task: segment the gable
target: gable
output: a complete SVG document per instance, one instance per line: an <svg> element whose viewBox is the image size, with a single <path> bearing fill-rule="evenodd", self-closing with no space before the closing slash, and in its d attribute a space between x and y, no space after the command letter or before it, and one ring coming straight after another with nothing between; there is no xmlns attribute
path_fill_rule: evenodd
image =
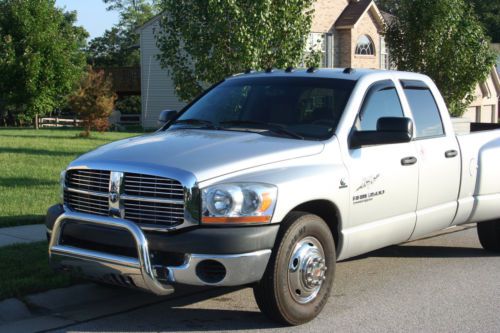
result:
<svg viewBox="0 0 500 333"><path fill-rule="evenodd" d="M376 26L379 31L383 30L385 24L384 19L381 14L376 5L372 0L361 0L357 1L351 1L335 22L335 29L351 29L355 27L361 19L368 15L374 18L374 22Z"/></svg>

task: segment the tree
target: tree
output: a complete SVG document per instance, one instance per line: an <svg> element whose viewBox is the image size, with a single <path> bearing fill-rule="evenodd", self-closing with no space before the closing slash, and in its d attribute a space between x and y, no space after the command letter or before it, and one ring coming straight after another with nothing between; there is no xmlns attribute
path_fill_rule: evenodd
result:
<svg viewBox="0 0 500 333"><path fill-rule="evenodd" d="M500 1L472 0L475 10L480 20L485 27L488 34L492 39L493 43L500 43Z"/></svg>
<svg viewBox="0 0 500 333"><path fill-rule="evenodd" d="M313 11L312 6L313 0L290 0L285 2L277 0L230 0L206 1L188 0L184 1L170 0L162 0L162 8L167 14L162 17L160 24L161 28L156 37L160 53L159 58L161 65L169 71L175 85L179 97L187 101L199 94L207 84L212 84L231 74L241 72L248 68L261 69L275 67L297 66L303 60L306 38L310 30Z"/></svg>
<svg viewBox="0 0 500 333"><path fill-rule="evenodd" d="M471 0L471 2L478 17L480 22L482 23L485 28L488 35L494 43L500 43L500 1ZM393 14L397 11L400 0L375 0L376 3L380 10Z"/></svg>
<svg viewBox="0 0 500 333"><path fill-rule="evenodd" d="M380 10L384 11L391 14L395 14L396 11L398 7L400 0L375 0L375 2Z"/></svg>
<svg viewBox="0 0 500 333"><path fill-rule="evenodd" d="M74 12L66 13L55 7L55 0L1 0L0 7L0 98L6 104L5 108L19 117L27 120L31 119L36 115L44 115L63 103L66 96L72 91L84 72L85 64L85 56L81 49L88 34L83 28L75 26L76 16Z"/></svg>
<svg viewBox="0 0 500 333"><path fill-rule="evenodd" d="M114 108L114 104L117 98L112 88L112 82L110 77L106 77L103 70L96 71L89 67L87 73L81 82L80 86L69 99L69 105L78 115L84 121L84 132L80 135L88 137L92 129L103 131L109 128L108 119Z"/></svg>
<svg viewBox="0 0 500 333"><path fill-rule="evenodd" d="M395 14L398 18L388 27L385 37L389 47L392 60L398 69L425 73L433 79L441 91L450 111L453 116L460 116L465 112L466 108L473 100L473 91L477 83L485 80L494 63L494 55L490 49L488 39L470 4L462 0L401 0Z"/></svg>
<svg viewBox="0 0 500 333"><path fill-rule="evenodd" d="M112 27L111 29L104 32L103 36L92 39L87 47L88 63L97 68L116 67L138 66L140 61L140 54L138 48L134 46L137 42L137 38L134 34L116 27Z"/></svg>
<svg viewBox="0 0 500 333"><path fill-rule="evenodd" d="M109 67L138 66L140 61L140 55L138 47L138 35L135 30L159 12L159 8L156 3L158 1L134 0L103 0L108 5L107 10L115 10L120 12L120 21L113 27L105 32L102 37L97 37L91 40L87 49L88 59L88 63L95 67Z"/></svg>

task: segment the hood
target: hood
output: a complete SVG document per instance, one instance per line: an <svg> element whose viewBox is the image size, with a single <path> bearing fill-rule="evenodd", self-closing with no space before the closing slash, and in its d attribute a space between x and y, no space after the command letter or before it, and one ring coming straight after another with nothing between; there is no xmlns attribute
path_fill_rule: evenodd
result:
<svg viewBox="0 0 500 333"><path fill-rule="evenodd" d="M324 144L316 141L309 141L267 136L256 133L234 131L190 129L176 129L118 141L110 144L105 145L80 157L71 163L70 167L99 165L123 166L123 170L127 170L127 164L137 169L142 165L147 169L174 168L192 173L198 181L202 181L245 169L290 159L318 154L323 150Z"/></svg>

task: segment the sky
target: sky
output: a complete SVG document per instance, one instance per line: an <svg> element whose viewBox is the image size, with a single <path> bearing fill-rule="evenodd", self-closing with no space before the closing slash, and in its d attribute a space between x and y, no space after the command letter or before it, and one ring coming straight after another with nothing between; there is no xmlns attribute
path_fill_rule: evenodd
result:
<svg viewBox="0 0 500 333"><path fill-rule="evenodd" d="M68 11L77 11L77 25L83 26L90 34L90 39L101 36L106 29L110 29L113 25L117 23L119 19L119 14L115 11L106 11L106 6L102 0L56 0L56 7L64 8Z"/></svg>

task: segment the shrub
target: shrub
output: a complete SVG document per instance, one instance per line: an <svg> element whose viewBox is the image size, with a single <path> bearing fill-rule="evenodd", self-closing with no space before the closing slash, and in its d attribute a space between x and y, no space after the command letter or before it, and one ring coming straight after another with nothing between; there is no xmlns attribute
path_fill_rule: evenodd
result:
<svg viewBox="0 0 500 333"><path fill-rule="evenodd" d="M96 71L89 67L86 75L80 84L80 86L69 99L69 104L75 113L83 120L84 130L80 136L89 136L91 130L96 130L101 132L106 131L109 127L108 118L112 113L117 97L112 88L111 78L105 76L104 71Z"/></svg>

